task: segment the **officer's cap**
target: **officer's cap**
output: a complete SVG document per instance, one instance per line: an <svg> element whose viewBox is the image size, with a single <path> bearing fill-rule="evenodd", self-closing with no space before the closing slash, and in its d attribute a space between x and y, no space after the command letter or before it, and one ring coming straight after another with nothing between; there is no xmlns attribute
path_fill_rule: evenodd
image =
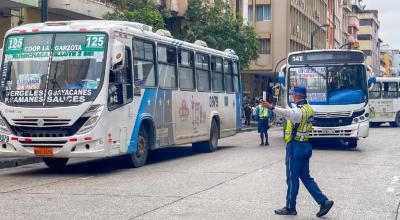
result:
<svg viewBox="0 0 400 220"><path fill-rule="evenodd" d="M303 86L298 86L294 87L292 94L295 95L296 95L305 96L303 97L307 96L307 89Z"/></svg>

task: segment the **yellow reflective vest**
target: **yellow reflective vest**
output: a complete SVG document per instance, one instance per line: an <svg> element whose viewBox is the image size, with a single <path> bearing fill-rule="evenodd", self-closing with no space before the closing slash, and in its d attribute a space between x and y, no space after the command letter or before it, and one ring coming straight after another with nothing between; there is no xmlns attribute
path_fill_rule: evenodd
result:
<svg viewBox="0 0 400 220"><path fill-rule="evenodd" d="M314 115L314 112L312 108L309 104L304 104L306 105L301 106L300 109L302 113L302 118L299 124L296 126L291 120L288 120L287 123L285 130L285 142L288 143L294 139L294 140L299 141L308 141L309 139L309 134L312 130L312 123ZM297 126L297 129L294 135L293 136L293 131Z"/></svg>
<svg viewBox="0 0 400 220"><path fill-rule="evenodd" d="M268 109L262 106L263 105L259 105L257 106L258 110L258 118L268 118L269 116Z"/></svg>

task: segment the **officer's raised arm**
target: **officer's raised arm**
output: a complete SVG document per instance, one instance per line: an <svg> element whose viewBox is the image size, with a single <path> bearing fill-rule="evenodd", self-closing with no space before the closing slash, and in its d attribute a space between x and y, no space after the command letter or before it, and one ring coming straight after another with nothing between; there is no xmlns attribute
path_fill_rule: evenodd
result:
<svg viewBox="0 0 400 220"><path fill-rule="evenodd" d="M300 108L286 109L277 106L271 105L273 104L268 103L267 107L272 110L275 114L279 115L291 120L294 123L298 123L300 122L302 117L302 113Z"/></svg>

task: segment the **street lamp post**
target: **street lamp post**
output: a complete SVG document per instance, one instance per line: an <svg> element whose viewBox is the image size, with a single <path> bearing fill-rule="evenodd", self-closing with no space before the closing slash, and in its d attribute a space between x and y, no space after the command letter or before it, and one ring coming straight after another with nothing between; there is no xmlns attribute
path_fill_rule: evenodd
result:
<svg viewBox="0 0 400 220"><path fill-rule="evenodd" d="M314 37L320 29L324 27L328 27L329 26L328 24L324 24L324 25L319 26L312 32L311 33L311 50L315 49L314 48Z"/></svg>

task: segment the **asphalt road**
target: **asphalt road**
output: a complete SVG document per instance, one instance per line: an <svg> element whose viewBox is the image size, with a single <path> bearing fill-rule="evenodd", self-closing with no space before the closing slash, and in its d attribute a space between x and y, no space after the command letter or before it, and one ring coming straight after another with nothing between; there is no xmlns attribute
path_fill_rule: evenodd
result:
<svg viewBox="0 0 400 220"><path fill-rule="evenodd" d="M284 149L280 130L275 130L271 132L271 147L259 147L257 132L242 133L220 141L221 148L213 154L194 154L189 147L172 148L154 152L147 166L137 169L127 169L118 158L89 161L73 161L63 173L51 172L41 163L0 170L0 219L192 219L316 219L315 214L319 208L301 184L298 200L298 217L282 217L274 215L273 210L283 207L286 190L284 160ZM315 148L311 162L311 173L325 194L335 201L335 205L325 219L396 219L400 197L400 129L390 128L373 128L369 138L360 140L357 150L350 150L339 143L331 143Z"/></svg>

